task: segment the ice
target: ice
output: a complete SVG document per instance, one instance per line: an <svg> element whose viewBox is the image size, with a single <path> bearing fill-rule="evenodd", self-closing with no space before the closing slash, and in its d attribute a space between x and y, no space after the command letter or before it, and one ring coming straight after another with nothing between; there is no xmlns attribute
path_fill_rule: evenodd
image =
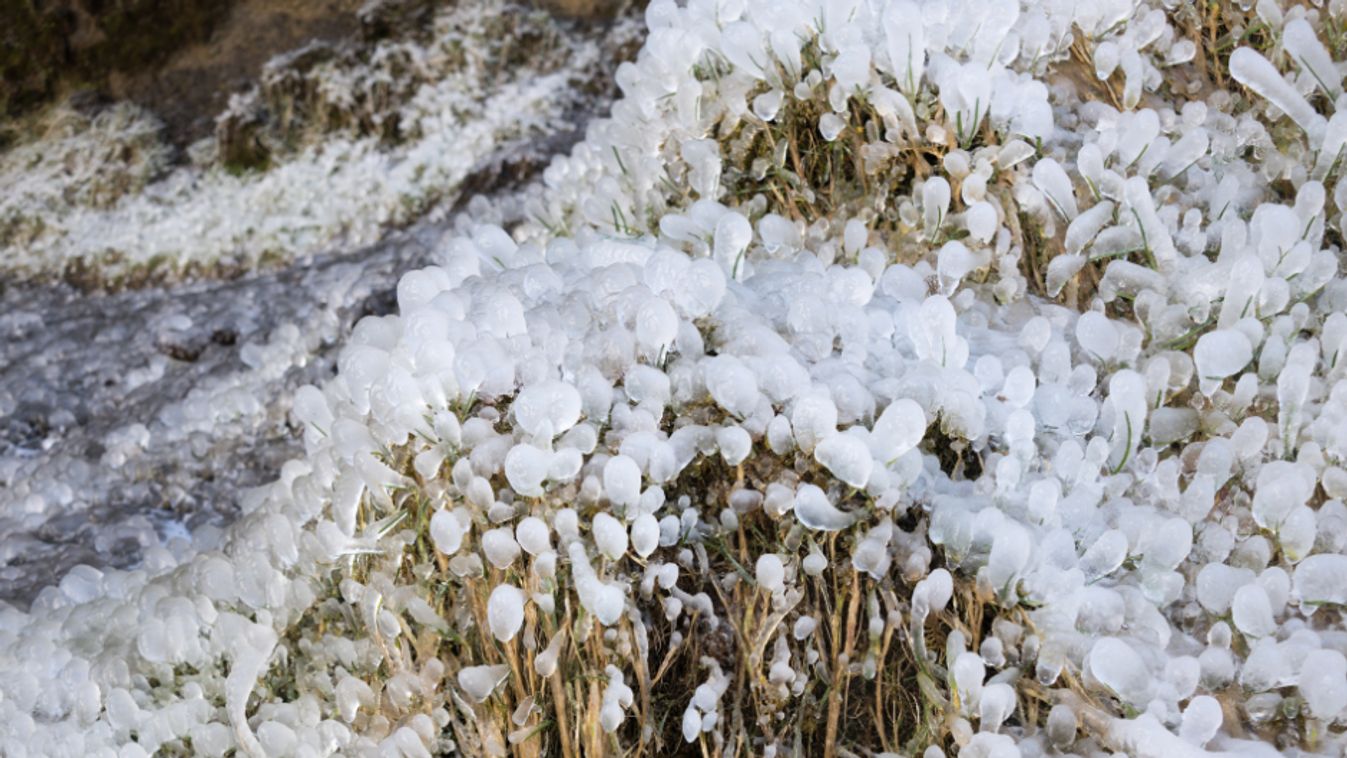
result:
<svg viewBox="0 0 1347 758"><path fill-rule="evenodd" d="M1274 633L1277 627L1266 590L1260 585L1251 583L1243 586L1235 591L1231 605L1232 618L1237 629L1247 636L1256 637L1266 637Z"/></svg>
<svg viewBox="0 0 1347 758"><path fill-rule="evenodd" d="M1008 523L994 536L987 566L987 576L993 587L999 590L1006 589L1016 575L1026 567L1030 558L1033 545L1029 533L1017 524Z"/></svg>
<svg viewBox="0 0 1347 758"><path fill-rule="evenodd" d="M429 529L432 541L439 552L448 555L454 555L461 546L465 530L457 516L451 511L440 509L431 517Z"/></svg>
<svg viewBox="0 0 1347 758"><path fill-rule="evenodd" d="M525 597L523 592L516 587L506 584L502 584L495 587L490 594L487 605L488 624L493 635L499 642L509 642L516 635L523 623Z"/></svg>
<svg viewBox="0 0 1347 758"><path fill-rule="evenodd" d="M1116 326L1103 314L1095 311L1090 311L1081 315L1076 324L1076 336L1079 343L1085 351L1101 361L1110 361L1118 350L1121 342L1121 337Z"/></svg>
<svg viewBox="0 0 1347 758"><path fill-rule="evenodd" d="M1206 386L1212 386L1243 369L1252 360L1252 346L1247 338L1242 332L1231 329L1218 329L1202 335L1198 340L1194 351L1193 358L1198 376Z"/></svg>
<svg viewBox="0 0 1347 758"><path fill-rule="evenodd" d="M655 516L649 513L642 513L632 523L630 529L630 539L634 552L642 559L649 557L659 545L660 539L660 529L658 521Z"/></svg>
<svg viewBox="0 0 1347 758"><path fill-rule="evenodd" d="M1271 461L1259 469L1252 506L1252 514L1256 523L1263 528L1276 529L1299 507L1304 506L1309 500L1316 486L1316 477L1312 468L1302 463L1286 461Z"/></svg>
<svg viewBox="0 0 1347 758"><path fill-rule="evenodd" d="M500 569L505 569L511 566L519 556L521 551L519 543L515 540L512 529L507 527L501 527L485 531L481 538L482 549L487 560L494 566Z"/></svg>
<svg viewBox="0 0 1347 758"><path fill-rule="evenodd" d="M543 492L542 483L546 479L552 464L553 454L526 443L513 446L504 460L505 474L510 485L518 494L531 497L541 496Z"/></svg>
<svg viewBox="0 0 1347 758"><path fill-rule="evenodd" d="M1306 655L1301 667L1298 683L1299 690L1314 717L1327 722L1333 722L1347 707L1347 659L1339 650L1324 649L1312 651Z"/></svg>
<svg viewBox="0 0 1347 758"><path fill-rule="evenodd" d="M1046 734L1050 743L1062 751L1075 742L1077 734L1077 718L1071 707L1060 703L1052 706L1048 714L1046 726Z"/></svg>
<svg viewBox="0 0 1347 758"><path fill-rule="evenodd" d="M976 653L968 652L960 652L955 658L950 670L953 679L961 702L965 711L972 713L977 706L983 687L986 674L985 662Z"/></svg>
<svg viewBox="0 0 1347 758"><path fill-rule="evenodd" d="M1333 604L1340 605L1347 605L1347 583L1342 582L1342 577L1347 575L1347 556L1339 554L1316 554L1306 558L1296 566L1293 577L1293 588L1301 603L1313 606Z"/></svg>
<svg viewBox="0 0 1347 758"><path fill-rule="evenodd" d="M826 494L816 485L806 484L799 487L795 497L794 511L799 522L809 529L820 531L837 531L846 528L856 521L854 514L842 512L831 503Z"/></svg>
<svg viewBox="0 0 1347 758"><path fill-rule="evenodd" d="M940 176L936 176L929 179L924 183L922 191L922 205L924 217L924 222L927 235L933 237L943 223L949 207L951 195L951 189L947 180Z"/></svg>
<svg viewBox="0 0 1347 758"><path fill-rule="evenodd" d="M1186 741L1198 747L1202 747L1216 735L1222 724L1224 717L1219 701L1210 696L1203 695L1193 698L1184 709L1178 735Z"/></svg>
<svg viewBox="0 0 1347 758"><path fill-rule="evenodd" d="M990 203L982 201L971 204L964 214L964 225L973 239L984 244L991 241L1000 227L996 210Z"/></svg>
<svg viewBox="0 0 1347 758"><path fill-rule="evenodd" d="M628 533L626 527L619 521L610 515L602 512L595 515L592 526L593 538L596 545L601 553L611 560L619 560L626 552L628 545Z"/></svg>
<svg viewBox="0 0 1347 758"><path fill-rule="evenodd" d="M747 250L752 240L753 232L750 222L740 213L728 212L721 216L715 226L713 236L713 255L729 271L739 270L738 263Z"/></svg>
<svg viewBox="0 0 1347 758"><path fill-rule="evenodd" d="M621 585L600 580L596 575L580 543L572 542L568 549L577 594L583 608L591 614L604 626L610 626L616 623L620 617L625 606L625 594Z"/></svg>
<svg viewBox="0 0 1347 758"><path fill-rule="evenodd" d="M750 455L752 448L752 440L748 432L741 427L736 425L720 427L716 432L716 439L721 455L729 466L736 466L743 462Z"/></svg>
<svg viewBox="0 0 1347 758"><path fill-rule="evenodd" d="M641 484L641 470L633 459L624 455L616 455L605 464L603 471L603 479L604 491L610 501L616 506L624 509L633 506L639 501Z"/></svg>
<svg viewBox="0 0 1347 758"><path fill-rule="evenodd" d="M1241 46L1231 53L1229 64L1230 75L1237 81L1269 101L1299 125L1313 142L1317 143L1322 138L1326 123L1325 119L1291 86L1265 57L1255 50Z"/></svg>
<svg viewBox="0 0 1347 758"><path fill-rule="evenodd" d="M507 664L464 667L458 672L457 677L459 685L474 702L481 703L486 701L490 697L494 690L508 678L510 670Z"/></svg>
<svg viewBox="0 0 1347 758"><path fill-rule="evenodd" d="M1091 582L1112 573L1120 567L1127 556L1128 542L1125 534L1119 530L1113 529L1105 532L1096 539L1080 558L1079 568L1084 572L1086 581Z"/></svg>
<svg viewBox="0 0 1347 758"><path fill-rule="evenodd" d="M926 55L926 44L920 7L913 2L893 2L885 7L881 20L886 42L886 48L889 70L903 92L912 95L922 81Z"/></svg>
<svg viewBox="0 0 1347 758"><path fill-rule="evenodd" d="M984 731L997 731L1016 708L1016 694L1011 685L1001 682L987 684L982 690L979 703L980 729Z"/></svg>
<svg viewBox="0 0 1347 758"><path fill-rule="evenodd" d="M1032 173L1034 184L1042 191L1052 207L1068 222L1074 220L1078 214L1077 206L1071 182L1061 165L1051 158L1044 158L1035 164Z"/></svg>
<svg viewBox="0 0 1347 758"><path fill-rule="evenodd" d="M685 711L682 722L682 732L685 742L690 743L695 742L701 734L702 728L702 717L698 710L690 704Z"/></svg>
<svg viewBox="0 0 1347 758"><path fill-rule="evenodd" d="M521 195L454 199L413 246L431 267L403 278L394 312L363 319L348 333L340 310L391 287L352 265L323 313L267 341L245 328L221 360L285 382L222 381L155 421L132 411L112 428L81 436L74 403L45 412L45 385L73 379L78 394L111 376L152 395L174 378L176 356L122 372L64 362L23 367L25 381L0 381L0 533L0 583L66 548L27 548L79 511L112 469L150 488L120 492L131 503L162 503L175 523L101 524L89 538L102 558L135 544L124 571L104 560L0 615L5 680L0 751L57 754L169 749L187 733L202 752L432 752L464 686L443 691L444 664L432 657L407 670L401 650L489 593L483 634L466 636L455 667L490 662L536 609L541 626L522 635L539 676L579 670L587 650L608 656L584 717L628 745L653 715L627 684L659 666L645 609L667 628L669 646L715 652L704 636L741 627L746 611L714 594L758 586L757 640L701 661L707 679L673 705L692 739L717 748L738 723L717 704L741 680L718 669L754 657L783 720L833 671L874 675L884 639L945 672L925 688L957 706L948 747L972 754L1110 751L1144 756L1253 751L1313 718L1323 752L1339 752L1342 663L1339 616L1347 539L1343 286L1335 266L1347 186L1337 180L1337 116L1309 139L1260 99L1180 92L1193 45L1165 10L1126 2L986 5L843 2L819 8L655 0L646 45L616 76L623 96ZM1234 76L1313 127L1337 107L1342 80L1315 81L1329 52L1316 38L1337 10L1282 8L1267 0L1255 12L1285 45L1253 61L1236 52ZM263 487L228 477L232 526L175 521L204 505L164 460L219 473L218 439L270 426L231 426L234 415L287 416L295 459ZM792 583L896 576L910 589L910 614L881 592L856 595L856 653L833 661L825 615ZM500 706L480 712L487 753L555 733L529 691L489 684ZM827 135L854 148L823 182L764 122L818 117ZM1122 90L1116 104L1064 79L1065 42L1078 28ZM191 307L143 325L175 353L212 317ZM0 354L26 331L60 326L11 306L0 317ZM1013 718L1031 673L1060 706ZM270 391L327 376L323 352L340 353L337 378L288 398ZM1212 707L1217 695L1252 720L1241 739ZM936 156L907 182L885 183L911 152ZM333 687L294 687L288 671L337 671ZM1043 268L1029 254L1034 233L1064 249ZM461 103L415 113L447 119L479 109ZM1335 681L1317 683L1304 662L1312 657ZM939 625L947 644L926 650L924 634ZM1297 686L1308 712L1286 716ZM582 614L549 635L566 608ZM180 728L180 705L202 720ZM347 621L314 627L315 612Z"/></svg>
<svg viewBox="0 0 1347 758"><path fill-rule="evenodd" d="M785 569L781 559L777 554L766 553L758 558L755 567L755 578L759 586L764 590L770 593L778 593L784 589Z"/></svg>
<svg viewBox="0 0 1347 758"><path fill-rule="evenodd" d="M857 435L842 433L836 433L825 438L815 447L814 458L840 480L858 489L863 489L870 478L874 462L869 449L864 440Z"/></svg>
<svg viewBox="0 0 1347 758"><path fill-rule="evenodd" d="M689 165L691 185L701 197L714 197L719 187L722 165L718 147L714 141L707 139L688 139L681 142L681 157Z"/></svg>
<svg viewBox="0 0 1347 758"><path fill-rule="evenodd" d="M544 424L549 424L552 435L564 433L579 421L581 413L581 396L574 386L560 381L550 380L530 385L522 389L512 403L511 408L518 426L529 435L535 435L542 431Z"/></svg>
<svg viewBox="0 0 1347 758"><path fill-rule="evenodd" d="M1088 658L1089 672L1093 677L1123 700L1134 705L1142 705L1150 698L1152 690L1152 680L1144 661L1128 643L1115 637L1101 637L1091 649Z"/></svg>
<svg viewBox="0 0 1347 758"><path fill-rule="evenodd" d="M656 355L667 352L676 338L678 329L678 317L672 306L663 298L654 298L642 304L637 312L636 323L636 337L642 345Z"/></svg>
<svg viewBox="0 0 1347 758"><path fill-rule="evenodd" d="M1319 40L1311 24L1303 18L1298 18L1286 24L1282 31L1282 41L1285 52L1303 70L1310 74L1313 81L1332 99L1342 94L1342 72Z"/></svg>
<svg viewBox="0 0 1347 758"><path fill-rule="evenodd" d="M819 131L824 140L828 142L833 142L837 140L846 127L846 123L841 117L834 113L829 112L822 115L819 120Z"/></svg>
<svg viewBox="0 0 1347 758"><path fill-rule="evenodd" d="M522 549L531 556L539 556L552 550L550 530L545 521L535 516L528 516L521 520L515 527L515 538Z"/></svg>
<svg viewBox="0 0 1347 758"><path fill-rule="evenodd" d="M741 418L747 417L755 410L760 397L757 378L744 362L733 356L721 355L709 359L705 365L705 374L706 386L712 397L721 407L734 416Z"/></svg>
<svg viewBox="0 0 1347 758"><path fill-rule="evenodd" d="M835 432L838 420L838 410L829 393L816 391L804 394L796 400L789 419L796 443L801 450L807 453L812 453L818 443Z"/></svg>

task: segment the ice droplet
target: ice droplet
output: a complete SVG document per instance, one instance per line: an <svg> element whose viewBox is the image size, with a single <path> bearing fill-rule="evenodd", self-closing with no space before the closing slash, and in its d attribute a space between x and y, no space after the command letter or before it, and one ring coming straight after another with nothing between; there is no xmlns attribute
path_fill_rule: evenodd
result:
<svg viewBox="0 0 1347 758"><path fill-rule="evenodd" d="M581 396L574 386L557 380L549 380L529 385L519 392L511 406L518 427L531 437L543 428L543 423L550 423L553 435L563 433L576 424L581 415Z"/></svg>
<svg viewBox="0 0 1347 758"><path fill-rule="evenodd" d="M810 529L822 531L835 531L843 529L855 522L855 515L843 512L833 506L821 488L811 484L803 484L796 493L794 512L801 524Z"/></svg>
<svg viewBox="0 0 1347 758"><path fill-rule="evenodd" d="M1129 644L1114 637L1103 637L1096 642L1089 653L1089 669L1097 680L1125 701L1135 705L1142 705L1149 699L1152 687L1150 674L1143 660Z"/></svg>
<svg viewBox="0 0 1347 758"><path fill-rule="evenodd" d="M836 433L827 437L815 447L814 458L840 480L857 489L863 489L870 478L874 461L866 444L858 436L844 433Z"/></svg>
<svg viewBox="0 0 1347 758"><path fill-rule="evenodd" d="M1184 709L1179 732L1180 737L1191 744L1202 747L1215 736L1223 722L1223 714L1219 701L1209 695L1202 695L1193 698Z"/></svg>
<svg viewBox="0 0 1347 758"><path fill-rule="evenodd" d="M516 635L524 620L524 593L513 585L501 584L494 588L489 597L487 607L488 624L493 635L499 642L509 642Z"/></svg>
<svg viewBox="0 0 1347 758"><path fill-rule="evenodd" d="M592 532L595 544L599 551L611 560L618 560L625 554L628 544L628 535L625 526L615 518L607 513L601 512L594 517L592 528Z"/></svg>
<svg viewBox="0 0 1347 758"><path fill-rule="evenodd" d="M1059 163L1051 158L1044 158L1036 163L1032 172L1033 183L1047 198L1051 206L1069 222L1077 216L1078 212L1071 181Z"/></svg>
<svg viewBox="0 0 1347 758"><path fill-rule="evenodd" d="M1113 529L1102 533L1081 557L1079 567L1084 573L1087 582L1092 582L1111 573L1121 566L1127 555L1128 543L1126 535L1121 530Z"/></svg>
<svg viewBox="0 0 1347 758"><path fill-rule="evenodd" d="M705 369L705 379L707 388L715 401L730 414L743 419L752 414L759 400L759 390L756 376L740 358L729 355L718 355L708 360Z"/></svg>
<svg viewBox="0 0 1347 758"><path fill-rule="evenodd" d="M626 508L634 505L639 501L641 482L641 471L635 460L625 455L616 455L605 464L603 471L604 490L611 503L621 508Z"/></svg>
<svg viewBox="0 0 1347 758"><path fill-rule="evenodd" d="M1306 657L1301 668L1298 687L1314 717L1330 723L1347 707L1347 659L1340 651L1329 649L1311 651Z"/></svg>
<svg viewBox="0 0 1347 758"><path fill-rule="evenodd" d="M571 543L568 549L576 591L582 607L596 618L603 626L610 626L617 622L625 605L625 594L622 585L603 581L598 578L589 562L582 544L577 541Z"/></svg>
<svg viewBox="0 0 1347 758"><path fill-rule="evenodd" d="M723 426L716 430L716 440L721 455L729 466L736 466L744 461L752 451L752 440L748 432L738 425Z"/></svg>
<svg viewBox="0 0 1347 758"><path fill-rule="evenodd" d="M1203 380L1218 381L1230 376L1244 368L1252 358L1252 347L1247 336L1233 329L1219 329L1200 336L1195 346L1193 356L1194 362L1199 378Z"/></svg>
<svg viewBox="0 0 1347 758"><path fill-rule="evenodd" d="M1256 583L1250 583L1239 588L1234 594L1231 607L1234 624L1243 634L1253 637L1266 637L1276 632L1276 624L1266 590Z"/></svg>
<svg viewBox="0 0 1347 758"><path fill-rule="evenodd" d="M1121 337L1117 328L1109 318L1103 314L1095 311L1086 311L1076 322L1076 337L1082 348L1098 360L1104 362L1110 361L1119 349Z"/></svg>
<svg viewBox="0 0 1347 758"><path fill-rule="evenodd" d="M527 497L541 496L544 491L542 485L548 474L552 461L552 454L528 443L521 443L512 447L505 457L504 468L507 480L516 494Z"/></svg>
<svg viewBox="0 0 1347 758"><path fill-rule="evenodd" d="M465 530L455 514L445 509L440 509L432 516L429 527L431 539L438 551L447 555L452 555L460 549Z"/></svg>
<svg viewBox="0 0 1347 758"><path fill-rule="evenodd" d="M630 530L630 538L633 549L637 555L643 559L651 555L658 546L660 537L660 530L657 518L653 514L643 513L632 522Z"/></svg>
<svg viewBox="0 0 1347 758"><path fill-rule="evenodd" d="M460 670L457 676L460 687L476 702L480 703L488 699L496 687L503 683L509 674L509 666L504 664L467 667Z"/></svg>
<svg viewBox="0 0 1347 758"><path fill-rule="evenodd" d="M1341 578L1347 575L1347 556L1339 554L1329 554L1325 553L1308 556L1298 565L1294 573L1293 586L1303 604L1323 605L1328 604L1347 605L1347 583Z"/></svg>
<svg viewBox="0 0 1347 758"><path fill-rule="evenodd" d="M1302 95L1283 78L1281 74L1262 54L1248 47L1240 47L1231 54L1229 61L1229 70L1232 77L1272 103L1300 126L1314 144L1321 139L1327 122Z"/></svg>
<svg viewBox="0 0 1347 758"><path fill-rule="evenodd" d="M784 587L785 569L780 557L773 553L766 553L758 558L755 568L755 577L758 584L763 590L772 593L780 592Z"/></svg>
<svg viewBox="0 0 1347 758"><path fill-rule="evenodd" d="M894 461L920 443L924 436L927 425L927 419L920 405L908 398L901 398L890 403L874 424L870 437L871 452L878 461L889 463Z"/></svg>
<svg viewBox="0 0 1347 758"><path fill-rule="evenodd" d="M674 343L678 330L678 317L672 306L662 298L652 298L641 305L637 312L636 323L636 335L639 342L646 348L656 353L667 350Z"/></svg>
<svg viewBox="0 0 1347 758"><path fill-rule="evenodd" d="M501 527L483 532L481 540L482 548L488 561L497 568L504 569L509 567L518 557L521 551L511 529L507 527Z"/></svg>

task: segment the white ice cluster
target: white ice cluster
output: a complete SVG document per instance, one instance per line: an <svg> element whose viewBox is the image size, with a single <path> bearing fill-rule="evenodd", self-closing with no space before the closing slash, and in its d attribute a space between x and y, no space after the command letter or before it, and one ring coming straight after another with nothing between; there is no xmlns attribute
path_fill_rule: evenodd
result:
<svg viewBox="0 0 1347 758"><path fill-rule="evenodd" d="M75 570L25 612L0 612L0 753L138 755L187 744L199 755L501 753L536 736L567 649L602 649L612 665L589 673L603 731L619 732L659 663L650 629L671 629L671 648L699 635L730 635L749 614L774 620L744 658L781 708L818 682L876 675L877 652L896 630L919 657L931 699L944 692L948 743L916 746L928 756L1281 754L1339 755L1347 746L1347 504L1347 287L1339 263L1347 185L1336 159L1347 139L1334 114L1343 76L1315 30L1343 24L1342 5L1256 8L1275 45L1235 50L1228 73L1258 97L1181 88L1175 75L1196 53L1168 6L1129 2L770 2L653 0L641 56L618 74L625 95L570 156L556 160L531 204L535 220L513 232L485 223L442 241L434 264L400 280L397 315L362 320L343 349L338 377L295 398L308 452L255 499L218 550L129 572ZM914 153L936 157L897 196L821 215L729 192L735 127L818 112L817 130L878 176ZM710 653L698 659L679 734L717 745L728 729L722 699L735 677ZM837 656L830 622L799 610L806 590L837 577L878 589L860 602L855 656ZM954 595L987 604L984 629L953 628L932 646L926 629L951 615ZM498 698L515 706L509 735L458 727L463 715ZM427 635L491 637L488 656L425 654ZM773 531L772 548L708 577L748 528ZM1065 75L1073 45L1092 51L1087 71L1116 103ZM754 753L794 755L788 729L761 725ZM727 607L721 595L748 584L752 607ZM826 191L795 174L800 195Z"/></svg>
<svg viewBox="0 0 1347 758"><path fill-rule="evenodd" d="M263 262L284 262L338 247L355 247L375 241L391 227L408 223L446 199L500 145L550 134L575 101L576 82L586 81L608 52L591 39L569 34L545 13L494 0L475 0L436 12L426 43L401 40L382 41L370 57L377 64L362 72L333 67L321 86L338 93L348 86L377 87L378 61L396 59L427 80L404 106L384 117L397 120L409 138L389 147L376 135L332 134L264 171L236 173L211 159L166 170L167 147L158 143L152 118L123 106L71 129L75 116L64 117L35 141L0 155L0 230L0 271L10 276L58 276L74 261L97 269L105 281L114 281L147 268L163 274L219 266L248 270ZM538 28L530 32L558 48L527 65L504 66L485 50L513 43L495 33L507 16ZM611 33L619 39L629 31L617 27ZM200 143L188 152L203 153Z"/></svg>

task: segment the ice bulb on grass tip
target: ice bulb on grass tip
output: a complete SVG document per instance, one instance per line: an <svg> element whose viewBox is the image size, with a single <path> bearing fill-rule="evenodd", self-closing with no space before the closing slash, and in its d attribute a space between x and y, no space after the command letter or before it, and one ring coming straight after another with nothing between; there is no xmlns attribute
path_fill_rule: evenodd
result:
<svg viewBox="0 0 1347 758"><path fill-rule="evenodd" d="M457 679L460 686L474 702L481 703L486 701L497 687L509 676L509 666L502 664L497 665L486 665L466 667L459 671Z"/></svg>
<svg viewBox="0 0 1347 758"><path fill-rule="evenodd" d="M499 642L509 642L516 634L522 625L524 617L524 593L512 585L502 584L494 588L489 597L487 607L488 622L493 635Z"/></svg>

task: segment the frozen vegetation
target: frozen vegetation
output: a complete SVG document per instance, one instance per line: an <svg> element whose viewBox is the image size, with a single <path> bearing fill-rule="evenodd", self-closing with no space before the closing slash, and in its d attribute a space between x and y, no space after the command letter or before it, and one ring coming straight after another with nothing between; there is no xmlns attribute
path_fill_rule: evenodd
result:
<svg viewBox="0 0 1347 758"><path fill-rule="evenodd" d="M245 492L238 521L156 552L131 571L76 567L24 609L0 608L0 752L9 755L493 755L1040 756L1342 755L1347 745L1347 280L1340 269L1347 203L1344 3L1204 11L1149 2L763 2L653 0L639 57L616 72L623 95L511 210L478 201L396 287L397 313L360 320L339 353L335 378L296 391L290 412L305 447L272 484ZM51 480L23 502L57 509L63 482Z"/></svg>

